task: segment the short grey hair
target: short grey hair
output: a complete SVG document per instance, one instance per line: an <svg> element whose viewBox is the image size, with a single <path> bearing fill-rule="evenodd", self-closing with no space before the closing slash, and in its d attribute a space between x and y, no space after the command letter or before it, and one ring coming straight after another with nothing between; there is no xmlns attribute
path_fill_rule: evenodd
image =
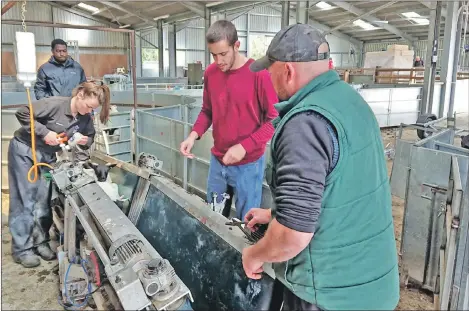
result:
<svg viewBox="0 0 469 311"><path fill-rule="evenodd" d="M210 26L207 32L206 37L207 43L212 44L223 40L227 40L228 44L232 46L238 41L238 37L236 28L233 23L227 20L218 20Z"/></svg>

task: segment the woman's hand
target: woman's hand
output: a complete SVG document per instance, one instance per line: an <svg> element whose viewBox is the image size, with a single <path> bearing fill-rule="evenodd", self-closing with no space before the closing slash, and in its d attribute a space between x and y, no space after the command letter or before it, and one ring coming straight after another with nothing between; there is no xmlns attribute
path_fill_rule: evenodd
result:
<svg viewBox="0 0 469 311"><path fill-rule="evenodd" d="M82 136L77 142L77 144L82 145L86 145L88 142L88 136Z"/></svg>
<svg viewBox="0 0 469 311"><path fill-rule="evenodd" d="M55 146L59 144L58 138L58 134L57 133L53 131L49 131L49 132L44 138L44 140L46 144L51 146Z"/></svg>

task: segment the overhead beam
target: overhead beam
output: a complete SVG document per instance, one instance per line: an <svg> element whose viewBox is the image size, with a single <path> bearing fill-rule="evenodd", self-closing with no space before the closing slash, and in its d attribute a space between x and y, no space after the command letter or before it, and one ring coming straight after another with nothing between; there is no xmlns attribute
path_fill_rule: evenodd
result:
<svg viewBox="0 0 469 311"><path fill-rule="evenodd" d="M342 39L351 43L357 47L361 47L363 44L363 42L351 36L342 33L338 31L335 31L330 34L332 35ZM317 21L311 18L311 15L309 19L309 24L317 28L322 31L328 31L332 28L331 27L324 25ZM296 18L296 12L290 9L289 11L290 17L295 18ZM283 11L275 6L271 6L271 8L281 13Z"/></svg>
<svg viewBox="0 0 469 311"><path fill-rule="evenodd" d="M194 2L186 1L181 1L180 4L189 9L189 10L202 17L205 17L205 6L202 5Z"/></svg>
<svg viewBox="0 0 469 311"><path fill-rule="evenodd" d="M154 3L151 7L145 8L141 10L136 11L135 13L139 14L143 11L148 13L148 12L168 6L174 5L176 3L174 2L167 2L169 3L165 3L158 5L154 5ZM127 14L119 16L118 16L111 21L116 21L128 18L134 16L133 13L127 13Z"/></svg>
<svg viewBox="0 0 469 311"><path fill-rule="evenodd" d="M13 7L16 3L16 1L10 1L2 7L1 14L2 16Z"/></svg>
<svg viewBox="0 0 469 311"><path fill-rule="evenodd" d="M424 0L420 1L419 2L429 9L432 9L432 4L431 2L433 1L422 1ZM441 8L441 15L444 19L445 17L446 19L447 11L445 8Z"/></svg>
<svg viewBox="0 0 469 311"><path fill-rule="evenodd" d="M141 19L147 23L150 24L155 27L158 27L157 23L153 21L150 17L145 16L141 14L137 14L128 10L124 8L118 4L108 1L103 1L102 4L109 6L128 14L134 14L132 15Z"/></svg>
<svg viewBox="0 0 469 311"><path fill-rule="evenodd" d="M414 37L403 32L396 27L390 24L378 23L375 22L380 19L373 15L366 16L366 12L365 11L354 6L347 2L335 1L334 0L333 4L358 16L363 15L363 20L364 20L378 27L385 29L390 32L395 34L400 37L401 37L410 42L418 41L416 40L418 39Z"/></svg>
<svg viewBox="0 0 469 311"><path fill-rule="evenodd" d="M399 1L391 1L386 3L368 12L363 13L365 14L360 15L353 19L339 25L331 29L329 32L330 34L330 32L338 30L343 27L349 25L358 20L365 17L370 16L374 13L378 12L380 10L388 7L394 4ZM327 32L326 35L328 34Z"/></svg>
<svg viewBox="0 0 469 311"><path fill-rule="evenodd" d="M92 15L63 5L52 1L45 2L52 6L63 10L76 15L92 20L98 22L106 24L113 28L117 28L120 26L104 18L96 16L92 16Z"/></svg>

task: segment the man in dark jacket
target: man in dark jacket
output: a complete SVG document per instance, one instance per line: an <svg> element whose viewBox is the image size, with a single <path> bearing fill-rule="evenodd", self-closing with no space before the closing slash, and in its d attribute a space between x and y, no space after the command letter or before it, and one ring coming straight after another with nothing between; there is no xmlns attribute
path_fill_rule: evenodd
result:
<svg viewBox="0 0 469 311"><path fill-rule="evenodd" d="M34 89L36 98L38 100L45 97L59 96L70 97L72 94L72 90L81 83L86 81L86 77L83 69L80 64L71 58L68 54L67 47L67 43L61 39L54 39L51 43L51 47L52 55L48 62L44 64L39 68Z"/></svg>

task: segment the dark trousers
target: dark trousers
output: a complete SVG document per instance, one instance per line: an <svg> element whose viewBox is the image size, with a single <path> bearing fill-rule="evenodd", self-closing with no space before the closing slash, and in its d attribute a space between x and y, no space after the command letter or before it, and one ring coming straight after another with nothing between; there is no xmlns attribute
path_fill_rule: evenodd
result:
<svg viewBox="0 0 469 311"><path fill-rule="evenodd" d="M39 166L39 175L36 183L30 183L27 178L28 171L33 164L31 148L14 137L10 142L8 151L9 209L9 227L12 238L12 256L18 256L22 252L30 249L49 240L49 230L52 224L52 212L50 204L51 194L51 182L45 179L43 174L49 171L49 167ZM50 164L55 162L56 158L55 154L46 153L36 150L37 161Z"/></svg>
<svg viewBox="0 0 469 311"><path fill-rule="evenodd" d="M315 305L305 301L295 295L287 288L277 279L274 282L274 286L271 304L269 311L318 311L322 310Z"/></svg>

